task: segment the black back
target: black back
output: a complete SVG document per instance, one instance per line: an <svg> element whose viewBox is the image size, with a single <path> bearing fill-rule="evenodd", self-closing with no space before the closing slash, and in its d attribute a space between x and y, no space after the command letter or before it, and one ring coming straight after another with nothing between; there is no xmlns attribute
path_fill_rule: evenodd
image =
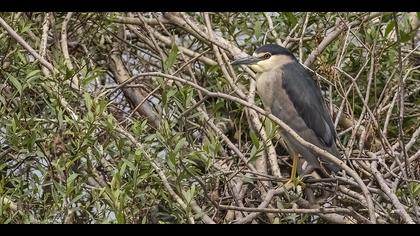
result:
<svg viewBox="0 0 420 236"><path fill-rule="evenodd" d="M330 116L327 110L319 88L315 81L311 77L304 67L298 63L290 63L283 66L283 81L282 85L292 102L299 115L301 116L308 127L313 130L322 143L328 147L331 147L335 141L336 135L335 129Z"/></svg>

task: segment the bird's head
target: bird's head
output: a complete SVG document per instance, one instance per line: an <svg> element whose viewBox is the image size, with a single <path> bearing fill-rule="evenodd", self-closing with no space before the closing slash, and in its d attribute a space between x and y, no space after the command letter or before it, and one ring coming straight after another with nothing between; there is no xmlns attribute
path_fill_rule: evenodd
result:
<svg viewBox="0 0 420 236"><path fill-rule="evenodd" d="M256 49L252 56L247 57L238 59L232 62L231 65L250 65L252 69L256 70L258 72L264 72L273 69L278 66L290 63L297 60L296 59L293 54L287 49L276 44L266 44Z"/></svg>

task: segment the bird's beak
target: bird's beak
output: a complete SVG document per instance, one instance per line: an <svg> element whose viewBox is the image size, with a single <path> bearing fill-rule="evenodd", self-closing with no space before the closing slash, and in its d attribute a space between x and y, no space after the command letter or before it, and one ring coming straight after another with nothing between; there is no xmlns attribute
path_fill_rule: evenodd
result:
<svg viewBox="0 0 420 236"><path fill-rule="evenodd" d="M241 58L236 60L231 63L231 65L235 66L236 65L251 65L255 64L261 60L261 59L258 58L253 56L248 56L250 57Z"/></svg>

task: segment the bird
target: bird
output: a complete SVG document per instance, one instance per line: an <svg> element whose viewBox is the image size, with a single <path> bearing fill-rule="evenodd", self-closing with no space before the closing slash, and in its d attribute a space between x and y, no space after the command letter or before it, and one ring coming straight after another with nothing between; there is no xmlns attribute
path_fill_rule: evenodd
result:
<svg viewBox="0 0 420 236"><path fill-rule="evenodd" d="M323 99L320 88L309 72L297 59L290 50L276 44L266 44L257 48L252 56L242 58L235 60L230 64L233 66L244 65L248 65L257 72L256 79L257 93L261 99L265 109L288 125L290 127L306 141L326 151L340 159L336 143L337 137L335 128L333 124L332 119ZM280 130L280 135L285 142L286 148L293 160L292 169L289 182L296 177L296 173L302 176L312 176L313 172L319 178L323 176L327 177L340 171L340 167L334 163L318 155L300 143L287 132Z"/></svg>

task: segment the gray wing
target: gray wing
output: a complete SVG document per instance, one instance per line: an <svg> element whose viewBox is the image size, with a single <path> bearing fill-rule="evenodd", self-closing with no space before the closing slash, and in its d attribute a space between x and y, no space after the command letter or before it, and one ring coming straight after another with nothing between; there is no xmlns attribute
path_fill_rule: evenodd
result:
<svg viewBox="0 0 420 236"><path fill-rule="evenodd" d="M265 73L261 74L257 81L257 88L265 106L270 109L271 113L282 120L304 139L320 148L325 150L338 157L339 157L335 142L336 136L335 130L330 116L323 101L320 90L315 82L306 70L299 63L292 63L290 64L282 65L275 69ZM285 138L289 151L300 153L311 166L318 169L327 169L335 172L340 169L338 166L320 157L309 149L302 145L287 133L281 134Z"/></svg>
<svg viewBox="0 0 420 236"><path fill-rule="evenodd" d="M326 108L319 88L316 83L311 77L304 67L297 63L291 63L283 66L282 86L293 104L300 117L302 117L308 128L312 129L321 142L327 147L335 146L336 132L330 116Z"/></svg>

